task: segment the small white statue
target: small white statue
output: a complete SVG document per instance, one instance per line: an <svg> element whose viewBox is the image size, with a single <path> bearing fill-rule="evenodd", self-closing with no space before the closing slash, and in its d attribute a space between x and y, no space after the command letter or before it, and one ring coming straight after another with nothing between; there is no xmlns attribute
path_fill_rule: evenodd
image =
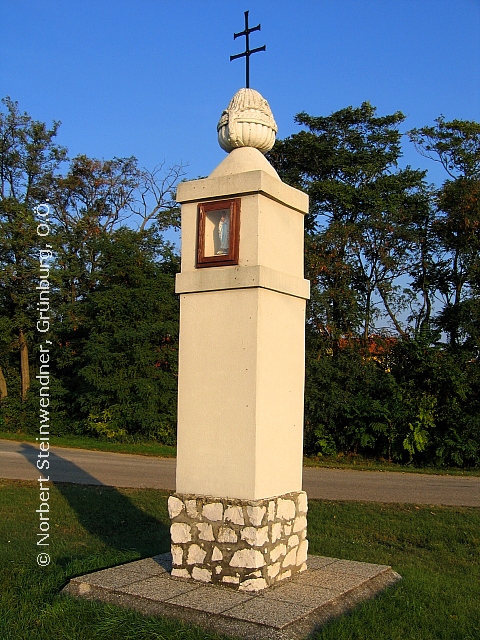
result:
<svg viewBox="0 0 480 640"><path fill-rule="evenodd" d="M228 255L229 251L229 218L225 216L223 212L218 226L218 230L220 242L220 249L217 253L217 255Z"/></svg>

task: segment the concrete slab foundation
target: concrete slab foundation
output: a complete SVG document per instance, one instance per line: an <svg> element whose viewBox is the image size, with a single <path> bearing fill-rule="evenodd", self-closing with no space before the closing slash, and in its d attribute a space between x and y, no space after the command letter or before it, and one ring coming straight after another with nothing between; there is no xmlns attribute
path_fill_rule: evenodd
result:
<svg viewBox="0 0 480 640"><path fill-rule="evenodd" d="M333 618L349 611L360 602L371 598L402 579L391 567L310 555L307 560L308 570L260 592L243 592L219 585L203 585L194 580L174 577L170 574L172 565L171 554L168 553L74 578L63 590L65 594L97 600L135 609L146 615L174 617L188 623L195 624L214 632L245 639L299 640L307 637Z"/></svg>

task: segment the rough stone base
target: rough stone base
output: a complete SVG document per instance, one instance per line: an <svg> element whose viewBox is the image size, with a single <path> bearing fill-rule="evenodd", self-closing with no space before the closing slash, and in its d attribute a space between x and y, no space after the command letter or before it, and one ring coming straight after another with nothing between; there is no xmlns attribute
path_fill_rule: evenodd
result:
<svg viewBox="0 0 480 640"><path fill-rule="evenodd" d="M265 588L306 569L308 542L306 538L307 528L307 497L305 492L297 492L262 500L236 500L194 495L175 494L169 498L168 507L171 520L171 550L173 563L172 576L189 578L208 583L219 583L244 591L257 591Z"/></svg>

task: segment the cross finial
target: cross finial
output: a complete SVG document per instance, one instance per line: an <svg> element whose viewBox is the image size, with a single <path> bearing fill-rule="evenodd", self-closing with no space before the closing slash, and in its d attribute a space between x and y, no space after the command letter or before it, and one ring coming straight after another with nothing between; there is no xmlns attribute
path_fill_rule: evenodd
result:
<svg viewBox="0 0 480 640"><path fill-rule="evenodd" d="M266 50L266 46L259 47L251 50L249 48L249 33L256 31L260 31L261 25L259 24L252 28L248 28L248 17L249 11L245 11L245 30L239 33L234 33L234 39L241 36L246 36L246 48L245 52L231 56L230 57L230 61L234 60L238 58L245 57L246 59L246 88L249 88L249 56L255 53Z"/></svg>

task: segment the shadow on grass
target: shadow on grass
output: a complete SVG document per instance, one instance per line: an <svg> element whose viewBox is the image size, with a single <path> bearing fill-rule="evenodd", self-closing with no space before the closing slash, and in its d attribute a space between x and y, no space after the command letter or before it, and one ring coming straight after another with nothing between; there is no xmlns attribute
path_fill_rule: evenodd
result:
<svg viewBox="0 0 480 640"><path fill-rule="evenodd" d="M137 553L142 556L155 555L169 550L170 538L166 507L166 501L160 491L149 490L152 500L151 508L135 505L128 495L114 487L106 486L94 477L73 463L50 451L48 459L49 469L44 468L41 473L45 475L45 479L49 478L49 485L53 484L65 499L76 514L80 525L90 534L102 542L107 547L116 551ZM21 453L36 468L39 451L37 447L23 443ZM160 520L156 515L159 511L165 520ZM52 514L54 519L55 505L51 504ZM62 482L58 481L55 477L62 477Z"/></svg>

